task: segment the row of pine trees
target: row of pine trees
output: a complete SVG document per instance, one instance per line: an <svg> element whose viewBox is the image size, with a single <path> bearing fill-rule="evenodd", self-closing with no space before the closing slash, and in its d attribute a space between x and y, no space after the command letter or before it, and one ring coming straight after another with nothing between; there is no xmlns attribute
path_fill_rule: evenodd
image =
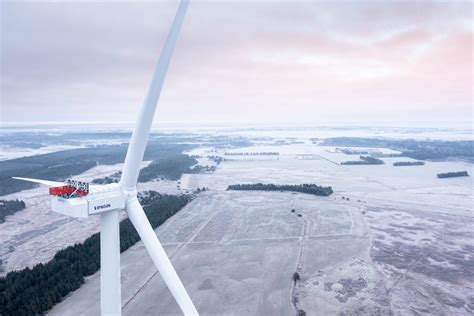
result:
<svg viewBox="0 0 474 316"><path fill-rule="evenodd" d="M4 316L41 315L49 310L71 292L79 288L84 282L84 277L91 275L98 271L100 267L100 234L96 233L83 242L59 251L52 260L44 264L40 263L32 268L26 268L22 270L11 272L4 277L0 279L0 315ZM156 194L147 198L144 209L151 224L155 229L170 217L176 213L193 198L189 195L165 195ZM121 251L125 251L141 239L129 219L124 219L120 224L120 239Z"/></svg>

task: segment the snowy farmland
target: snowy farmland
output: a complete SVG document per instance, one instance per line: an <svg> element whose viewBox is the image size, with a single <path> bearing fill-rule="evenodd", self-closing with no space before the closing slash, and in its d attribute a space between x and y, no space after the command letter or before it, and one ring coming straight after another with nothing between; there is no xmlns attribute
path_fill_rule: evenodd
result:
<svg viewBox="0 0 474 316"><path fill-rule="evenodd" d="M69 217L52 211L50 197L47 193L49 187L41 185L42 186L1 197L8 200L19 199L25 201L26 209L6 217L6 221L0 228L0 259L2 259L2 269L0 277L11 271L33 266L38 263L44 263L52 259L57 251L69 246L82 242L91 235L99 231L100 222L98 216L92 216L86 219ZM99 165L77 176L85 181L91 181L96 178L108 176L122 169L122 163L113 165ZM168 185L168 192L176 193L176 186ZM140 189L149 189L146 184L139 184ZM121 213L122 218L126 217L125 213ZM144 162L143 167L150 163ZM153 183L148 184L153 188Z"/></svg>
<svg viewBox="0 0 474 316"><path fill-rule="evenodd" d="M199 311L204 315L234 314L285 315L296 313L296 309L303 309L310 315L349 313L356 311L361 314L401 314L432 313L470 315L474 309L473 280L473 184L470 177L439 180L435 174L448 170L467 170L472 174L472 165L460 162L427 162L425 166L398 169L390 164L393 158L383 158L387 164L379 166L340 166L338 162L351 159L351 155L336 153L334 148L304 144L279 146L239 148L239 152L279 151L280 156L224 156L225 149L215 149L208 155L220 155L225 159L213 174L184 175L181 180L182 190L206 187L210 190L202 194L156 230ZM138 243L122 255L122 302L124 315L162 314L167 315L179 314L179 309L157 273L142 244ZM99 272L87 279L85 284L53 309L51 315L81 315L98 314L99 308ZM229 184L259 182L285 184L314 183L333 186L335 193L329 197L317 197L299 193L275 192L225 191ZM210 149L198 149L189 154L206 155ZM297 271L301 279L295 283L292 278ZM298 159L303 155L311 155L311 159Z"/></svg>
<svg viewBox="0 0 474 316"><path fill-rule="evenodd" d="M300 194L265 192L254 192L248 193L224 191L204 193L157 230L160 240L165 244L173 262L195 302L201 314L291 314L294 309L291 300L293 285L292 276L301 260L307 260L305 253L316 252L322 241L346 244L347 252L338 255L326 250L324 256L335 263L348 260L359 253L360 246L370 240L359 208L345 201L335 201L331 199ZM151 312L164 315L179 314L179 309L156 272L141 243L123 255L123 289L124 313L130 315L142 315ZM99 285L99 274L95 274L80 290L51 311L53 315L68 315L98 313L100 306L99 300L92 300L85 309L84 303ZM140 265L133 265L134 258L140 258ZM139 279L134 276L140 274Z"/></svg>

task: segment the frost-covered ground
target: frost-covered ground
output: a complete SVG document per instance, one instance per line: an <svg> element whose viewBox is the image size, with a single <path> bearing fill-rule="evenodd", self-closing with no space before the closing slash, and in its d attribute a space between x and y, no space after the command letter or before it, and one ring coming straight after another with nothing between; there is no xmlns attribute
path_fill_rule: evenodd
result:
<svg viewBox="0 0 474 316"><path fill-rule="evenodd" d="M0 146L0 161L25 157L36 155L45 154L65 150L84 147L85 146L58 145L53 145L47 146L37 149L32 150L31 148L25 148L6 146Z"/></svg>
<svg viewBox="0 0 474 316"><path fill-rule="evenodd" d="M300 194L273 192L247 192L211 191L202 194L193 202L157 229L158 235L168 252L176 268L201 314L222 315L226 314L244 315L253 314L264 315L289 314L293 313L291 298L293 283L291 278L296 269L300 252L316 252L321 242L346 242L349 252L339 254L338 259L349 257L354 253L358 253L359 246L353 246L353 240L368 243L369 237L360 213L360 205L341 200ZM149 259L141 242L122 255L122 280L124 315L160 314L165 315L179 314L179 310ZM100 308L100 302L92 297L97 294L100 276L98 272L79 290L54 308L51 315L97 314ZM304 238L308 239L304 251L301 245Z"/></svg>
<svg viewBox="0 0 474 316"><path fill-rule="evenodd" d="M6 221L0 227L0 258L2 262L2 269L0 277L11 271L33 266L38 263L50 261L56 252L66 247L82 241L99 230L100 222L98 216L92 216L86 219L72 218L52 211L50 199L47 185L4 196L1 199L20 199L25 201L26 209L6 217ZM113 165L99 165L76 177L87 181L91 181L96 178L108 176L122 169L122 163ZM150 162L144 162L145 166ZM124 212L121 217L125 217Z"/></svg>
<svg viewBox="0 0 474 316"><path fill-rule="evenodd" d="M228 130L220 132L226 135L251 136L256 146L232 149L226 148L198 147L187 154L203 156L198 161L203 165L215 165L207 156L222 156L224 160L213 174L186 174L178 181L161 180L138 184L138 191L153 190L171 194L182 193L204 187L210 188L156 230L197 307L202 315L289 315L296 313L295 308L304 309L309 315L368 314L409 314L470 315L474 309L474 221L472 177L437 179L436 173L466 170L473 176L474 170L471 164L460 162L426 162L425 166L405 167L392 167L394 161L410 161L410 158L383 158L385 165L361 166L338 165L345 160L358 160L358 155L347 155L336 151L334 147L321 147L313 144L309 138L343 136L410 138L473 139L470 129L449 130L445 129L292 129L270 129ZM100 229L98 217L75 219L51 212L46 186L1 197L8 199L23 199L27 209L6 217L6 223L0 224L0 258L3 262L1 274L50 260L58 250L83 240ZM138 243L122 255L122 302L125 315L179 314L179 310L156 271L142 244ZM85 285L69 296L50 312L55 315L87 315L99 313L99 272L87 279ZM229 184L258 182L284 184L313 183L332 186L335 192L330 198L279 192L225 191ZM49 146L38 150L1 148L0 160L66 149L60 146ZM77 177L87 181L109 175L122 169L121 164L110 166L98 166ZM276 152L280 156L225 156L224 152ZM276 140L298 141L304 144L274 145ZM302 279L295 284L291 276L297 271ZM199 130L200 134L215 135L215 130ZM392 152L383 147L369 151Z"/></svg>
<svg viewBox="0 0 474 316"><path fill-rule="evenodd" d="M92 141L84 140L76 145L46 145L43 147L37 149L33 149L24 147L7 146L0 142L0 161L19 158L51 153L60 151L73 149L84 148L92 146L103 145L116 145L121 144L128 141L128 139L96 139Z"/></svg>
<svg viewBox="0 0 474 316"><path fill-rule="evenodd" d="M407 315L418 314L471 315L474 309L473 186L472 177L443 179L435 177L438 172L466 170L473 174L472 165L459 162L427 162L425 166L407 167L392 167L393 158L383 158L387 164L379 166L343 166L336 163L358 157L334 152L334 147L318 147L308 143L300 145L268 146L233 149L238 152L279 151L280 156L224 156L225 149L198 148L190 153L200 155L222 155L225 159L214 174L183 175L180 190L207 187L211 190L201 195L156 230L199 311L204 315L290 315L296 313L295 307L305 310L310 315L367 314L380 315ZM124 315L179 314L179 309L157 273L142 244L138 243L122 255L122 301ZM88 279L83 287L68 297L50 312L54 315L87 315L99 313L99 272ZM335 192L330 198L284 192L225 191L229 184L257 182L288 184L313 183L332 186ZM302 279L295 284L291 277L296 270ZM175 187L175 183L154 184Z"/></svg>

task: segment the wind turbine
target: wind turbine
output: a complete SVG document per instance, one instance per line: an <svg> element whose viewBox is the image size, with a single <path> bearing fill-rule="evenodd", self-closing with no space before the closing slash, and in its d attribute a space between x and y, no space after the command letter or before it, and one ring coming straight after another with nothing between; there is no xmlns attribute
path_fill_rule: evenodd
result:
<svg viewBox="0 0 474 316"><path fill-rule="evenodd" d="M119 223L119 211L125 209L130 220L140 236L148 252L165 282L182 311L186 315L198 315L197 311L158 239L137 198L137 192L136 185L148 138L153 119L166 74L183 20L190 0L182 0L180 4L154 72L148 92L141 109L127 152L120 182L106 185L89 185L83 182L69 181L65 183L43 180L24 178L14 178L16 179L34 182L50 186L50 192L53 196L52 201L52 209L56 212L75 217L87 217L91 215L100 215L101 227L100 237L101 261L101 315L121 315L120 252Z"/></svg>

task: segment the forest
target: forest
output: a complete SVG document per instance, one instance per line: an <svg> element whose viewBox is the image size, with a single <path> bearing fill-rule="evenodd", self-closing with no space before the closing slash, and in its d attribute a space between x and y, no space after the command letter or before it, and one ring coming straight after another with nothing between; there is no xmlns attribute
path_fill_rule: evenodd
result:
<svg viewBox="0 0 474 316"><path fill-rule="evenodd" d="M211 156L206 157L217 164L215 165L219 165L222 162L223 158L219 156L215 156L211 155Z"/></svg>
<svg viewBox="0 0 474 316"><path fill-rule="evenodd" d="M5 277L0 278L0 316L43 315L68 294L77 289L84 283L84 278L97 272L100 267L100 233L95 233L84 241L57 252L53 259L44 264L40 263L34 267L8 273ZM158 227L192 200L192 195L162 195L158 193L148 193L144 206L144 210L151 224L154 228ZM141 239L128 218L121 221L120 226L120 247L122 253Z"/></svg>
<svg viewBox="0 0 474 316"><path fill-rule="evenodd" d="M212 166L206 165L204 166L200 165L196 165L187 172L186 173L196 174L201 173L212 173L216 171L216 166Z"/></svg>
<svg viewBox="0 0 474 316"><path fill-rule="evenodd" d="M348 155L368 155L369 153L368 151L364 150L359 150L348 148L336 148L337 153L338 152L341 152Z"/></svg>
<svg viewBox="0 0 474 316"><path fill-rule="evenodd" d="M228 156L269 156L267 155L274 156L279 155L279 153L277 152L227 152L223 155Z"/></svg>
<svg viewBox="0 0 474 316"><path fill-rule="evenodd" d="M5 217L9 215L12 215L18 211L25 209L25 205L24 201L16 199L17 200L0 200L0 223L4 223L5 221Z"/></svg>
<svg viewBox="0 0 474 316"><path fill-rule="evenodd" d="M380 165L384 164L384 161L383 160L368 156L360 156L360 160L354 161L349 161L339 163L342 165Z"/></svg>
<svg viewBox="0 0 474 316"><path fill-rule="evenodd" d="M468 172L466 171L460 171L458 172L453 172L441 173L437 174L437 177L439 178L443 178L460 177L469 176Z"/></svg>
<svg viewBox="0 0 474 316"><path fill-rule="evenodd" d="M474 162L474 141L470 140L456 141L430 140L398 139L369 138L347 137L336 137L326 139L318 145L327 146L367 147L372 148L387 148L401 152L398 156L408 157L419 160L445 160L449 158L455 158L462 159L467 161Z"/></svg>
<svg viewBox="0 0 474 316"><path fill-rule="evenodd" d="M402 161L400 162L395 162L394 161L393 166L418 166L426 164L424 163L426 162L418 161Z"/></svg>
<svg viewBox="0 0 474 316"><path fill-rule="evenodd" d="M112 175L101 178L97 178L92 181L93 184L105 184L118 183L120 180L122 172L120 171L112 174Z"/></svg>
<svg viewBox="0 0 474 316"><path fill-rule="evenodd" d="M154 160L150 165L141 169L138 180L140 182L147 182L157 178L163 178L171 180L178 180L183 173L194 173L190 167L198 163L196 159L184 154L174 154L158 159Z"/></svg>
<svg viewBox="0 0 474 316"><path fill-rule="evenodd" d="M79 146L85 142L106 143L110 143L110 141L119 141L128 142L131 136L131 132L119 130L102 131L98 130L86 131L71 131L67 130L51 133L51 129L54 129L58 126L45 126L43 130L25 132L11 129L3 134L2 144L9 147L37 149L38 148L57 145ZM163 144L194 143L203 143L201 142L233 144L234 139L239 143L243 142L241 137L211 137L207 136L203 137L199 135L192 135L180 133L163 133L155 131L150 131L150 141L156 142L158 141Z"/></svg>
<svg viewBox="0 0 474 316"><path fill-rule="evenodd" d="M14 159L4 161L0 161L0 196L9 194L36 187L38 184L13 179L10 177L23 177L61 181L86 171L97 165L110 165L123 162L128 146L126 143L121 145L105 145L61 151L52 153ZM162 144L155 141L150 141L145 152L144 160L155 160L179 156L183 150L190 147L190 145L174 144Z"/></svg>
<svg viewBox="0 0 474 316"><path fill-rule="evenodd" d="M198 173L207 173L214 172L217 168L214 166L206 166L196 165L197 161L194 157L183 154L177 154L155 160L149 165L141 169L140 172L138 182L147 182L158 178L162 178L172 180L177 180L181 177L183 173L187 173L191 174ZM91 183L98 184L103 184L118 183L120 180L121 172L117 172L111 175L101 178L94 179Z"/></svg>
<svg viewBox="0 0 474 316"><path fill-rule="evenodd" d="M330 196L333 192L332 187L328 186L328 187L321 186L314 184L285 185L267 184L258 183L256 184L243 184L229 185L227 190L248 190L271 191L288 191L304 193L322 196Z"/></svg>
<svg viewBox="0 0 474 316"><path fill-rule="evenodd" d="M10 177L24 177L58 181L62 181L66 179L82 173L98 165L109 165L123 162L129 144L125 143L118 145L97 145L81 148L60 151L51 153L0 161L0 196L18 192L26 189L30 189L38 186L37 184L14 179ZM240 136L214 136L186 135L178 133L165 134L163 133L151 132L150 137L145 153L144 160L155 161L156 164L147 169L141 179L152 178L161 172L164 178L175 179L184 172L197 173L198 169L193 171L188 168L192 166L190 158L186 156L178 157L185 150L190 149L199 144L210 144L218 148L243 147L252 145L248 139ZM39 148L54 145L80 146L84 141L121 140L127 141L130 136L129 132L110 131L112 132L66 132L53 135L45 132L10 132L5 134L2 144L9 147L16 147ZM161 165L164 163L176 169L171 171L163 171ZM223 158L215 156L217 157L209 158L219 163ZM170 160L178 156L176 164ZM116 179L103 179L104 183Z"/></svg>

